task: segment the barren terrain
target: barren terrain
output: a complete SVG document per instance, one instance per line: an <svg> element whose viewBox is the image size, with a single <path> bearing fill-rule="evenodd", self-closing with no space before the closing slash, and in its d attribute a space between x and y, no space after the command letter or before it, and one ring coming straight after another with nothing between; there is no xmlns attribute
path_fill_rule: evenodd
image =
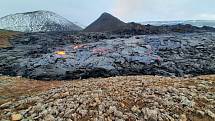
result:
<svg viewBox="0 0 215 121"><path fill-rule="evenodd" d="M130 121L140 120L161 121L215 121L215 75L204 75L206 76L190 77L172 77L150 76L124 76L105 78L98 78L96 79L92 78L83 80L43 82L24 79L19 77L9 77L1 76L1 96L10 98L13 97L14 99L1 105L1 119L9 119L16 118L26 120L36 120L53 121L74 120L79 121L83 120L108 121L114 120L121 121L125 120ZM5 90L6 86L10 90Z"/></svg>

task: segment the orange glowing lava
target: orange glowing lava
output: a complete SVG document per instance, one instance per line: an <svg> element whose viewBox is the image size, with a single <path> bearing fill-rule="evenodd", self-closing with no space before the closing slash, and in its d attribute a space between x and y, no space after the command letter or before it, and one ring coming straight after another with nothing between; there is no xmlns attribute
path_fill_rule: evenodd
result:
<svg viewBox="0 0 215 121"><path fill-rule="evenodd" d="M66 54L65 51L58 51L56 52L55 53L55 54L60 55L65 55Z"/></svg>

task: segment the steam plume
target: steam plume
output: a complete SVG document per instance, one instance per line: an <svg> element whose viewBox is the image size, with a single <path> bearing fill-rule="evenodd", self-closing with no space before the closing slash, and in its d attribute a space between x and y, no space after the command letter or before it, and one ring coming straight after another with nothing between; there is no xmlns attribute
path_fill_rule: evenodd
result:
<svg viewBox="0 0 215 121"><path fill-rule="evenodd" d="M138 14L138 11L144 3L144 0L116 0L116 2L114 10L114 14L122 18L132 17L133 16L136 14Z"/></svg>

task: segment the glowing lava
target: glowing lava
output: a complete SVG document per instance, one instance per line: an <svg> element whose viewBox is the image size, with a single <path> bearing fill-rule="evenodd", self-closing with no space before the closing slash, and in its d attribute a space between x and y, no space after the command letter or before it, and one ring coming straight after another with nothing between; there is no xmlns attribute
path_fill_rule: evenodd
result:
<svg viewBox="0 0 215 121"><path fill-rule="evenodd" d="M55 54L60 55L62 56L66 54L65 51L56 51Z"/></svg>

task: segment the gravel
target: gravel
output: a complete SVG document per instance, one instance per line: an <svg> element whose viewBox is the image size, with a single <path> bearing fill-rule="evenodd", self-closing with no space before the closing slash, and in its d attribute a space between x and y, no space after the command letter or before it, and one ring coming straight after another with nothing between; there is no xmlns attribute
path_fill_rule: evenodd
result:
<svg viewBox="0 0 215 121"><path fill-rule="evenodd" d="M142 121L193 121L200 120L215 121L215 92L215 75L205 75L207 76L189 77L172 77L150 76L123 76L115 77L79 80L67 81L62 86L48 90L33 96L29 96L5 103L0 106L1 112L0 118L3 120L8 120L15 117L23 121L39 120L52 121L84 121L88 120L97 121L109 121L113 120L120 121L133 121L137 120Z"/></svg>

